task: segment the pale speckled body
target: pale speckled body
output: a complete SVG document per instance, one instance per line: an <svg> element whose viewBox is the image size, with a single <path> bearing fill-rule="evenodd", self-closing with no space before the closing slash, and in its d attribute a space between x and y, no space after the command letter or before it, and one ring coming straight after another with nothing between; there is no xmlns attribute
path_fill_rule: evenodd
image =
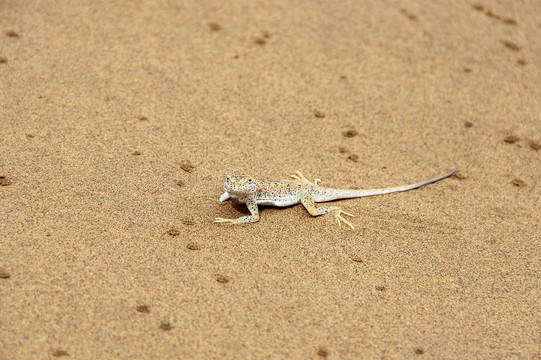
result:
<svg viewBox="0 0 541 360"><path fill-rule="evenodd" d="M353 229L353 225L343 218L341 214L351 215L334 206L324 206L316 207L315 203L327 202L335 200L370 196L410 190L439 181L452 175L457 171L458 165L454 170L444 175L425 181L413 184L386 188L363 190L352 190L328 188L319 186L317 178L313 183L308 180L298 171L291 176L294 180L285 180L277 182L273 182L256 180L249 175L233 173L227 175L224 185L224 192L220 198L221 202L230 199L237 202L246 204L252 216L245 216L235 219L216 218L216 222L239 223L250 223L259 221L258 205L268 205L280 207L284 207L302 203L312 216L318 216L334 211L337 222L341 227L341 220Z"/></svg>
<svg viewBox="0 0 541 360"><path fill-rule="evenodd" d="M332 201L333 200L354 197L353 191L345 190L335 189L306 184L296 181L286 181L279 182L257 181L257 189L255 195L257 205L267 205L281 207L285 207L301 203L301 195L306 193L312 197L316 203Z"/></svg>

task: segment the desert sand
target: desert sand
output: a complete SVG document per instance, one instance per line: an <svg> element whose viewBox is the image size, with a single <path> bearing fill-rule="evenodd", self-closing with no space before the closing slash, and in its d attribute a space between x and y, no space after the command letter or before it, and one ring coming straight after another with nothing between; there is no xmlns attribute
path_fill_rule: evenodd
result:
<svg viewBox="0 0 541 360"><path fill-rule="evenodd" d="M0 7L0 359L29 359L539 359L541 355L541 177L541 3L537 1L273 1L6 1ZM428 179L449 172L458 163L457 175L414 191L333 202L355 216L351 220L357 229L339 228L331 215L314 218L301 206L262 209L259 223L238 226L213 223L215 217L234 218L248 214L246 207L218 201L227 172L248 173L259 179L280 181L299 169L308 179L320 178L325 186L360 189L401 185Z"/></svg>

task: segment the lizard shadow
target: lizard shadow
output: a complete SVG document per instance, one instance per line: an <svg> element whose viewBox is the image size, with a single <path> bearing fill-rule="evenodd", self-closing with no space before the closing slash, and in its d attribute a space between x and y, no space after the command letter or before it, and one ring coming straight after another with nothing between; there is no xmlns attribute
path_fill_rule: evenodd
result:
<svg viewBox="0 0 541 360"><path fill-rule="evenodd" d="M278 207L270 205L258 205L259 212L261 212L268 209L273 210L274 210L290 208L300 205L298 204L292 204L294 205L284 206ZM236 211L249 214L250 213L246 205L247 204L241 203L231 202L231 205Z"/></svg>

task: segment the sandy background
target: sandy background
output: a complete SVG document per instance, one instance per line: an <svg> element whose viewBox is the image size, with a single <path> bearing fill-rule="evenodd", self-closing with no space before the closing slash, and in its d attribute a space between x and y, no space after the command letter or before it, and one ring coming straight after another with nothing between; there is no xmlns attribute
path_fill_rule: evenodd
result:
<svg viewBox="0 0 541 360"><path fill-rule="evenodd" d="M540 306L541 42L541 3L537 1L315 1L292 4L288 1L79 1L75 2L3 0L0 7L0 359L42 359L64 357L79 359L219 359L291 359L432 358L540 359L541 354ZM459 175L415 191L338 202L345 210L354 214L355 231L337 228L332 216L312 218L301 205L285 209L264 208L259 224L232 227L213 223L215 217L234 218L248 213L245 207L219 202L224 176L231 171L247 172L261 179L283 179L297 169L328 186L366 188L400 185L431 178L451 170L458 163Z"/></svg>

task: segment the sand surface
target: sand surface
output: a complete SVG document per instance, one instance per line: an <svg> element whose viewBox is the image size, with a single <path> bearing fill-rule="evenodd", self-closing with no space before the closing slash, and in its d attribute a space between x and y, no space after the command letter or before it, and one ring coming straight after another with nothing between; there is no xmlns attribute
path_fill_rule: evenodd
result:
<svg viewBox="0 0 541 360"><path fill-rule="evenodd" d="M0 6L0 359L422 359L539 359L541 355L541 229L541 3L537 1L305 1L102 1L4 0ZM215 217L235 218L248 213L245 207L218 201L227 172L247 172L259 179L282 179L299 169L310 179L321 178L326 186L345 188L387 187L425 180L449 171L458 163L458 175L415 191L336 202L354 216L355 231L338 227L331 216L312 218L302 206L262 209L260 223L238 227L213 223Z"/></svg>

